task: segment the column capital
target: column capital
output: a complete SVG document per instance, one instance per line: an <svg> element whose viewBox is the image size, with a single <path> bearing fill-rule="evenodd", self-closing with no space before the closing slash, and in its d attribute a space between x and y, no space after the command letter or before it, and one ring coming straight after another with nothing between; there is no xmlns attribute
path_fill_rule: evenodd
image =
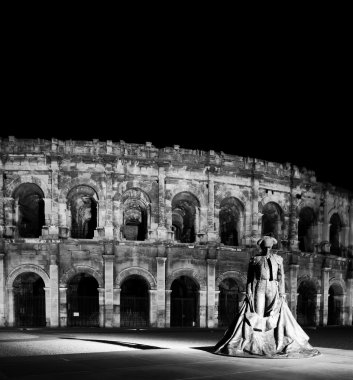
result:
<svg viewBox="0 0 353 380"><path fill-rule="evenodd" d="M165 257L156 257L156 261L160 264L162 264L166 262L167 258Z"/></svg>
<svg viewBox="0 0 353 380"><path fill-rule="evenodd" d="M103 254L104 261L107 262L113 262L114 260L114 255L109 255Z"/></svg>
<svg viewBox="0 0 353 380"><path fill-rule="evenodd" d="M207 259L208 266L209 265L216 265L217 261L217 259Z"/></svg>
<svg viewBox="0 0 353 380"><path fill-rule="evenodd" d="M157 291L159 290L155 289L149 289L148 292L150 294L157 294Z"/></svg>

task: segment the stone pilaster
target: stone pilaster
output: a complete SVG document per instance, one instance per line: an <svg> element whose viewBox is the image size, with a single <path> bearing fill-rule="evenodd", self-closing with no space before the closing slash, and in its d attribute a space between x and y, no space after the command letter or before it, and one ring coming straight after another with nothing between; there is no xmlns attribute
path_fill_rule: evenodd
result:
<svg viewBox="0 0 353 380"><path fill-rule="evenodd" d="M58 265L56 264L56 260L55 256L51 258L51 262L49 270L50 274L50 327L59 327L59 276Z"/></svg>
<svg viewBox="0 0 353 380"><path fill-rule="evenodd" d="M217 261L218 260L211 259L207 259L207 317L207 327L212 328L215 326L215 268Z"/></svg>
<svg viewBox="0 0 353 380"><path fill-rule="evenodd" d="M51 308L50 295L51 297L51 289L47 287L44 287L45 295L45 312L46 326L48 327L50 326Z"/></svg>
<svg viewBox="0 0 353 380"><path fill-rule="evenodd" d="M113 193L113 184L112 173L107 173L106 176L106 199L105 206L106 210L105 215L104 236L104 237L109 239L113 239L114 232L113 229L113 201L112 197Z"/></svg>
<svg viewBox="0 0 353 380"><path fill-rule="evenodd" d="M204 328L207 327L206 319L207 319L206 307L207 299L207 291L205 290L199 290L199 326L200 328Z"/></svg>
<svg viewBox="0 0 353 380"><path fill-rule="evenodd" d="M0 252L0 327L5 326L5 281L4 262L4 254Z"/></svg>
<svg viewBox="0 0 353 380"><path fill-rule="evenodd" d="M161 328L166 326L166 304L165 281L165 266L167 258L165 257L156 257L157 265L157 327L161 327Z"/></svg>
<svg viewBox="0 0 353 380"><path fill-rule="evenodd" d="M259 209L258 211L259 190L259 180L256 178L252 178L252 187L251 208L251 213L252 217L251 222L251 234L253 238L253 243L257 243L256 242L260 236L261 231L259 231L258 221L258 217Z"/></svg>
<svg viewBox="0 0 353 380"><path fill-rule="evenodd" d="M166 305L166 327L170 327L171 319L171 294L172 290L167 290L165 291Z"/></svg>
<svg viewBox="0 0 353 380"><path fill-rule="evenodd" d="M165 184L165 180L166 176L165 174L165 170L163 167L159 167L158 170L158 219L157 236L158 240L167 240L168 238L167 230L166 225L167 224L166 219L166 213Z"/></svg>
<svg viewBox="0 0 353 380"><path fill-rule="evenodd" d="M105 327L113 327L113 312L114 304L113 300L114 280L114 255L103 255L104 261L104 270L105 288L104 286L105 296L104 298L105 302Z"/></svg>
<svg viewBox="0 0 353 380"><path fill-rule="evenodd" d="M289 295L289 303L290 309L292 313L295 318L297 317L297 289L298 287L297 282L299 265L297 264L290 264L289 267L289 287L288 291Z"/></svg>
<svg viewBox="0 0 353 380"><path fill-rule="evenodd" d="M324 326L328 325L327 324L328 312L328 307L329 287L329 282L330 268L323 268L321 274L321 283L322 281L321 287L322 291L321 306L321 313L320 324Z"/></svg>
<svg viewBox="0 0 353 380"><path fill-rule="evenodd" d="M331 239L329 238L330 224L328 218L328 211L329 213L328 206L328 198L329 194L327 190L325 193L324 207L323 214L324 212L323 219L323 226L322 235L323 241L328 241Z"/></svg>
<svg viewBox="0 0 353 380"><path fill-rule="evenodd" d="M353 325L353 278L348 278L350 279L347 279L346 301L347 314L346 321L346 325Z"/></svg>
<svg viewBox="0 0 353 380"><path fill-rule="evenodd" d="M99 302L99 327L104 327L105 325L105 289L103 288L98 288Z"/></svg>
<svg viewBox="0 0 353 380"><path fill-rule="evenodd" d="M121 323L120 304L120 299L121 289L119 288L114 288L113 293L113 326L116 327L120 327Z"/></svg>
<svg viewBox="0 0 353 380"><path fill-rule="evenodd" d="M152 327L156 327L157 325L157 290L153 289L154 290L149 290L150 307L149 310L149 326Z"/></svg>
<svg viewBox="0 0 353 380"><path fill-rule="evenodd" d="M67 325L67 287L60 287L59 290L59 311L60 327L66 327Z"/></svg>
<svg viewBox="0 0 353 380"><path fill-rule="evenodd" d="M318 325L319 325L320 318L321 298L322 297L321 293L317 293L316 296L315 314L315 324Z"/></svg>
<svg viewBox="0 0 353 380"><path fill-rule="evenodd" d="M214 316L214 327L218 327L219 322L218 320L219 314L218 310L219 302L219 296L220 292L219 290L215 290L215 299Z"/></svg>
<svg viewBox="0 0 353 380"><path fill-rule="evenodd" d="M13 327L15 323L14 304L14 290L12 287L8 287L10 288L7 288L7 292L8 308L8 315L7 313L8 325L9 327Z"/></svg>
<svg viewBox="0 0 353 380"><path fill-rule="evenodd" d="M214 207L215 203L214 192L214 181L213 176L209 171L208 174L208 201L207 222L207 228L208 232L207 233L207 237L208 241L217 241L218 237L217 231L215 229L215 221L214 217L215 211Z"/></svg>
<svg viewBox="0 0 353 380"><path fill-rule="evenodd" d="M4 214L5 226L3 234L7 237L14 237L16 227L15 224L15 201L13 198L9 197L10 198L4 198L3 203L4 201Z"/></svg>

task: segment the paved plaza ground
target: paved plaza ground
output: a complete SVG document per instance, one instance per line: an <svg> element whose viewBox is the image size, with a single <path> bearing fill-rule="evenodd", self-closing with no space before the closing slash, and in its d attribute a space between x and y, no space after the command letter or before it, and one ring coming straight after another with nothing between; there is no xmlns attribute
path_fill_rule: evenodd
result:
<svg viewBox="0 0 353 380"><path fill-rule="evenodd" d="M224 334L223 329L160 329L134 330L90 328L82 329L22 329L16 328L0 329L0 379L22 379L59 380L122 379L126 380L143 379L160 380L235 379L286 379L333 379L338 380L353 379L353 327L328 327L305 330L310 337L310 343L321 352L320 356L302 359L269 359L239 358L214 355L210 350Z"/></svg>

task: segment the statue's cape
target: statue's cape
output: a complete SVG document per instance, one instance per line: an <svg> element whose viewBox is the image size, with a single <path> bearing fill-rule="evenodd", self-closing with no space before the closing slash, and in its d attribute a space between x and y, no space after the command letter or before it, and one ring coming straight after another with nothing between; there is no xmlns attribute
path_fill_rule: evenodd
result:
<svg viewBox="0 0 353 380"><path fill-rule="evenodd" d="M309 337L299 325L292 314L286 302L283 298L278 298L275 306L268 317L262 317L254 311L251 299L247 297L244 301L240 310L220 341L214 346L214 353L219 354L232 356L278 358L298 358L314 356L319 354L319 351L314 348L308 343Z"/></svg>

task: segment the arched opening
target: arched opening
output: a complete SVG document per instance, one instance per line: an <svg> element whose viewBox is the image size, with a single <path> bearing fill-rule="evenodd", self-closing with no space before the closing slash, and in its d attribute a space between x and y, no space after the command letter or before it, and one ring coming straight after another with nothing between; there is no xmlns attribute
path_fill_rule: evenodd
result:
<svg viewBox="0 0 353 380"><path fill-rule="evenodd" d="M79 185L70 190L68 197L68 205L71 212L71 237L79 239L92 239L94 236L94 232L97 227L97 208L98 198L94 189L86 185Z"/></svg>
<svg viewBox="0 0 353 380"><path fill-rule="evenodd" d="M316 317L316 306L317 292L315 286L310 280L305 280L301 282L298 288L297 313L297 320L300 325L305 326L314 326L317 324Z"/></svg>
<svg viewBox="0 0 353 380"><path fill-rule="evenodd" d="M328 308L328 317L327 324L330 325L340 325L341 323L341 317L343 306L343 291L342 287L338 284L334 284L329 287Z"/></svg>
<svg viewBox="0 0 353 380"><path fill-rule="evenodd" d="M45 303L45 291L44 289L45 285L43 279L38 274L31 272L26 272L17 276L13 283L14 297L15 326L20 327L35 327L46 326Z"/></svg>
<svg viewBox="0 0 353 380"><path fill-rule="evenodd" d="M222 281L219 286L220 293L219 294L218 317L218 323L219 327L229 326L232 321L239 310L239 295L240 291L237 283L234 279L228 278Z"/></svg>
<svg viewBox="0 0 353 380"><path fill-rule="evenodd" d="M198 231L198 226L197 226L199 215L198 216L199 208L199 202L196 197L192 194L187 192L181 192L174 197L172 201L172 227L174 231L175 235L175 240L179 241L183 243L190 243L195 242L196 234Z"/></svg>
<svg viewBox="0 0 353 380"><path fill-rule="evenodd" d="M45 223L44 208L44 194L40 187L32 183L23 183L13 192L13 197L18 208L17 211L17 224L19 236L25 238L37 238L42 235L41 231L42 227Z"/></svg>
<svg viewBox="0 0 353 380"><path fill-rule="evenodd" d="M340 255L341 251L340 244L340 232L342 228L342 223L340 217L338 214L339 213L335 213L331 216L330 221L330 230L329 235L331 247L330 248L330 253L336 255Z"/></svg>
<svg viewBox="0 0 353 380"><path fill-rule="evenodd" d="M148 284L141 276L131 276L122 283L121 290L120 309L121 327L149 327L149 309Z"/></svg>
<svg viewBox="0 0 353 380"><path fill-rule="evenodd" d="M263 207L262 214L263 214L262 219L262 235L269 235L275 237L278 242L273 248L280 247L280 241L282 231L283 221L283 212L277 204L273 202L269 202Z"/></svg>
<svg viewBox="0 0 353 380"><path fill-rule="evenodd" d="M133 188L128 190L124 193L122 197L123 207L123 223L122 230L123 236L126 240L139 241L143 241L147 239L148 235L148 222L150 202L148 196L141 189Z"/></svg>
<svg viewBox="0 0 353 380"><path fill-rule="evenodd" d="M198 286L193 279L186 276L181 276L173 281L171 288L171 327L191 327L198 326L199 322L199 314L198 310L199 302L199 290Z"/></svg>
<svg viewBox="0 0 353 380"><path fill-rule="evenodd" d="M243 208L243 207L240 201L233 197L229 197L221 201L219 216L220 231L221 243L228 246L238 246L240 242L240 220Z"/></svg>
<svg viewBox="0 0 353 380"><path fill-rule="evenodd" d="M68 326L73 326L92 327L99 326L99 296L98 289L99 285L96 279L87 273L78 273L70 280L67 291L67 316Z"/></svg>
<svg viewBox="0 0 353 380"><path fill-rule="evenodd" d="M299 216L298 231L299 249L304 252L314 252L313 239L313 228L315 220L315 216L311 207L305 207L300 210Z"/></svg>

